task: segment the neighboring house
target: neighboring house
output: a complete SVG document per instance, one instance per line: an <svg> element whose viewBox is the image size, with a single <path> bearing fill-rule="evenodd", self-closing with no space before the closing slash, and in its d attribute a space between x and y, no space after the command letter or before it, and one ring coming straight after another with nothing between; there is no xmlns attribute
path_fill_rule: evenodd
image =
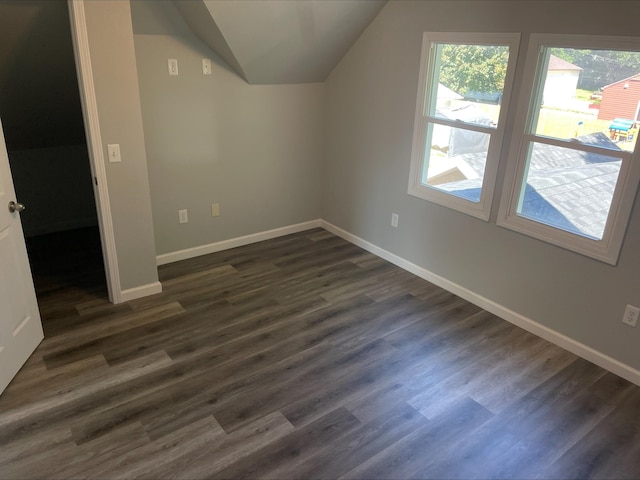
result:
<svg viewBox="0 0 640 480"><path fill-rule="evenodd" d="M462 100L464 97L451 89L440 83L439 82L438 86L436 108L439 110L451 108L453 100Z"/></svg>
<svg viewBox="0 0 640 480"><path fill-rule="evenodd" d="M440 114L444 114L444 112L452 108L452 102L455 101L462 100L463 96L440 83L438 85L436 108L436 111ZM436 146L442 149L448 148L451 128L443 125L436 125L433 130L432 145Z"/></svg>
<svg viewBox="0 0 640 480"><path fill-rule="evenodd" d="M640 116L640 73L633 76L608 85L602 88L602 96L598 118L602 120L612 120L615 118L622 118L634 120L638 120Z"/></svg>
<svg viewBox="0 0 640 480"><path fill-rule="evenodd" d="M568 107L574 99L580 74L581 68L554 55L550 55L543 96L543 102L545 106L559 107L564 108Z"/></svg>

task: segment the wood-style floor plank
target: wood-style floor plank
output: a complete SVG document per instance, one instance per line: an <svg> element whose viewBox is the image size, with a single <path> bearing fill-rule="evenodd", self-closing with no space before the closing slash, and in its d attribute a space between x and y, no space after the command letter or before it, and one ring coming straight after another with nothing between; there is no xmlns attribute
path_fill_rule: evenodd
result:
<svg viewBox="0 0 640 480"><path fill-rule="evenodd" d="M0 398L0 478L134 478L227 479L244 478L303 479L511 478L640 478L640 388L461 299L319 228L159 267L163 293L118 305L108 303L97 231L88 229L29 239L28 246L46 338Z"/></svg>
<svg viewBox="0 0 640 480"><path fill-rule="evenodd" d="M419 427L411 433L353 469L341 478L348 479L399 479L412 478L418 470L433 458L438 456L440 451L454 447L464 438L493 416L490 412L472 400L467 398L452 404L450 409L436 417L425 425Z"/></svg>

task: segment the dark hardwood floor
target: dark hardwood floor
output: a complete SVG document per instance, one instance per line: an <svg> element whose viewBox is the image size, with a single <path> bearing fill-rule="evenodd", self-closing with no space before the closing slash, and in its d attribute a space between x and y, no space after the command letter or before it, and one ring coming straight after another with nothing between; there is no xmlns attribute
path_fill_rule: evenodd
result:
<svg viewBox="0 0 640 480"><path fill-rule="evenodd" d="M101 259L77 241L60 241L57 256L38 255L37 245L30 247L46 338L0 399L0 478L346 478L351 479L470 478L640 478L640 388L354 246L321 228L160 267L164 293L116 306L107 303Z"/></svg>

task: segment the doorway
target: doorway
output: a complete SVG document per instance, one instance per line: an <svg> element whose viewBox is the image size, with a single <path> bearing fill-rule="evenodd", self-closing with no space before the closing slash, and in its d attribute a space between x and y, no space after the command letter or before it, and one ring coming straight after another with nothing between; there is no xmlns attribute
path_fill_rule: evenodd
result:
<svg viewBox="0 0 640 480"><path fill-rule="evenodd" d="M77 80L68 9L66 1L34 0L0 0L0 110L17 198L28 207L21 217L46 335L47 331L47 297L53 292L63 288L77 296L79 300L106 297L107 291L97 214Z"/></svg>

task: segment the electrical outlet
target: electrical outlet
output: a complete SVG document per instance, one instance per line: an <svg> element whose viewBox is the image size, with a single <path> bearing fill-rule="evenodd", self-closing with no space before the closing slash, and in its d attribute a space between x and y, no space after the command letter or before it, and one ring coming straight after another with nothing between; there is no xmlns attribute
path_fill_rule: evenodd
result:
<svg viewBox="0 0 640 480"><path fill-rule="evenodd" d="M637 326L638 319L640 315L640 309L631 305L627 305L623 317L622 322L630 326L635 327Z"/></svg>
<svg viewBox="0 0 640 480"><path fill-rule="evenodd" d="M391 222L392 227L398 228L399 215L395 213L392 213Z"/></svg>
<svg viewBox="0 0 640 480"><path fill-rule="evenodd" d="M220 216L220 207L218 203L216 203L211 205L211 213L212 217L216 217Z"/></svg>
<svg viewBox="0 0 640 480"><path fill-rule="evenodd" d="M178 211L179 215L179 224L188 223L188 213L186 209L183 209Z"/></svg>

